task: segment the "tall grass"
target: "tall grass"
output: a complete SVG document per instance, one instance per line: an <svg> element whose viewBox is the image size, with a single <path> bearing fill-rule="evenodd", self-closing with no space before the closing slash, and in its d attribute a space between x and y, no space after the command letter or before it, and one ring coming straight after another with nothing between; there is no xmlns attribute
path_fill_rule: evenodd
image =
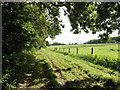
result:
<svg viewBox="0 0 120 90"><path fill-rule="evenodd" d="M43 51L52 59L56 66L57 67L60 69L60 73L61 73L63 77L66 82L66 85L70 86L81 87L85 88L88 87L93 87L97 86L99 87L103 87L107 88L108 87L112 87L116 86L116 87L120 85L119 78L120 75L119 72L113 70L97 65L94 64L84 60L81 58L74 56L74 57L69 55L68 53L58 53L51 51L47 50Z"/></svg>

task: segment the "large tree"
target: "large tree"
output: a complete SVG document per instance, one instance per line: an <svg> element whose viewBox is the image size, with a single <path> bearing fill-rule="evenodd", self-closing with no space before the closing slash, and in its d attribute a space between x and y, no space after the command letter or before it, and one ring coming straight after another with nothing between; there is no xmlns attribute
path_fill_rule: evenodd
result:
<svg viewBox="0 0 120 90"><path fill-rule="evenodd" d="M53 38L61 32L60 26L64 26L63 25L59 19L60 15L60 13L59 9L64 6L68 9L66 11L65 9L65 14L69 17L72 28L71 32L72 31L74 31L74 35L80 33L83 29L87 34L90 30L94 34L99 31L105 30L104 31L106 32L102 35L99 36L107 41L109 34L113 34L111 33L115 31L113 30L119 30L120 28L119 24L120 22L120 3L118 2L94 2L96 3L90 2L38 2L40 3L34 2L27 3L23 2L10 2L8 3L2 3L2 19L3 17L2 25L2 38L3 58L3 76L10 75L9 79L9 83L13 84L17 76L16 77L15 73L19 73L23 71L24 70L26 69L22 69L18 72L17 68L18 69L27 66L30 55L28 54L26 55L20 51L25 50L23 49L30 51L28 50L32 47L38 48L45 47L47 42L46 39L49 35L52 39ZM7 80L3 83L6 85Z"/></svg>
<svg viewBox="0 0 120 90"><path fill-rule="evenodd" d="M55 14L51 13L51 15L48 15L47 10L49 9L46 9L43 5L45 4L37 3L15 3L9 2L11 3L4 3L2 8L4 9L2 11L3 21L3 55L5 51L5 53L9 53L9 54L15 51L18 51L24 48L29 48L33 46L38 47L36 46L43 47L44 47L46 42L45 40L49 35L52 38L54 38L54 36L60 33L59 21ZM58 11L59 13L59 10L55 11L57 12Z"/></svg>
<svg viewBox="0 0 120 90"><path fill-rule="evenodd" d="M45 41L45 39L49 36L53 38L56 35L60 33L60 29L61 21L58 20L59 16L60 16L59 7L61 7L65 6L67 9L66 11L65 9L65 14L69 17L72 28L71 32L72 31L74 31L74 34L77 34L81 32L82 30L86 32L87 33L89 33L91 30L94 35L96 32L104 30L105 34L104 32L102 36L101 34L100 37L107 40L110 33L111 35L115 30L119 30L120 29L119 25L120 21L120 3L118 2L94 2L96 3L90 2L47 2L45 3L42 2L38 3L4 3L3 8L3 41L3 45L6 49L7 46L9 51L16 50L11 48L17 48L21 46L21 48L25 46L36 44L32 42L34 42L36 41L37 45L38 43L40 44L38 40L37 40L33 40L36 38L31 38L35 36L41 38L42 41L42 38L44 43ZM16 44L19 43L19 45L15 45L16 42ZM13 43L14 43L13 45L9 45ZM41 46L43 45L45 44L41 44ZM6 35L4 35L4 34L8 34ZM31 44L30 44L31 42L33 43Z"/></svg>
<svg viewBox="0 0 120 90"><path fill-rule="evenodd" d="M10 88L18 85L18 83L22 82L22 80L25 72L26 74L28 70L28 67L30 67L30 63L34 62L35 58L32 54L28 52L33 47L39 49L46 46L47 42L46 39L49 35L51 38L55 38L53 37L61 32L59 24L58 15L56 15L52 13L49 14L48 10L44 5L43 3L32 3L14 2L10 2L8 3L2 3L2 19L3 17L2 26L2 43L3 67L3 87ZM53 8L52 10L57 10ZM59 10L58 10L55 12L59 12Z"/></svg>

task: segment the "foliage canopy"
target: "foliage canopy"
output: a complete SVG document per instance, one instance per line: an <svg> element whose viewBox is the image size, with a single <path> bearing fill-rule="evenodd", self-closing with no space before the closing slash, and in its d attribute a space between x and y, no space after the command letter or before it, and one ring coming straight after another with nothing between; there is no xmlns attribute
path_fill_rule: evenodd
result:
<svg viewBox="0 0 120 90"><path fill-rule="evenodd" d="M27 71L27 68L30 64L35 57L30 54L32 53L28 52L32 47L39 49L49 44L46 40L47 36L53 38L57 35L61 33L61 31L60 26L64 27L62 21L58 19L60 17L60 13L59 8L65 6L68 10L64 10L65 14L69 17L71 24L72 28L71 32L72 31L76 34L80 33L82 30L88 34L90 30L94 34L99 31L105 30L104 31L106 32L102 34L104 35L100 35L101 38L107 40L110 33L111 35L114 30L118 30L120 29L119 25L120 21L120 3L118 2L111 2L113 3L107 2L94 2L96 3L90 2L38 2L40 3L34 2L28 2L30 3L24 2L6 2L2 3L2 20L3 18L2 25L2 47L3 53L2 51L3 59L3 78L4 80L3 85L5 88L8 83L8 86L13 85L15 86L18 85L20 79L18 78L21 77ZM18 76L14 73L19 73L19 76ZM26 69L22 70L24 69L22 67L26 68Z"/></svg>
<svg viewBox="0 0 120 90"><path fill-rule="evenodd" d="M32 46L36 47L39 45L38 49L39 48L45 46L45 39L49 36L52 38L60 33L61 33L60 26L60 25L63 26L63 25L60 20L57 19L60 17L60 13L59 8L64 6L68 9L66 10L65 11L65 15L68 15L72 28L71 32L72 31L74 31L74 34L78 34L79 33L83 30L84 32L89 33L90 30L94 35L96 32L104 30L105 34L104 32L103 35L100 35L101 38L106 40L109 39L108 35L115 31L115 30L119 30L120 16L120 3L118 2L94 2L96 3L90 2L45 2L47 3L39 2L40 3L35 2L29 3L21 2L13 2L15 3L10 2L8 3L3 3L3 49L6 53L5 49L6 47L7 52L9 51L13 52L15 49L15 51L19 49L27 47L27 48ZM13 43L14 43L14 45L10 45ZM19 47L20 47L22 48L18 48Z"/></svg>

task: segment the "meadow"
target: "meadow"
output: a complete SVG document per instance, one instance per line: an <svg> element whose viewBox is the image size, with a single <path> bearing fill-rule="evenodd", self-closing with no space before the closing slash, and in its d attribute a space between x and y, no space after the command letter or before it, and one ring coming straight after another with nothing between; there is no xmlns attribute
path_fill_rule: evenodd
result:
<svg viewBox="0 0 120 90"><path fill-rule="evenodd" d="M104 56L108 56L112 58L118 58L118 51L119 47L118 49L118 44L82 44L84 45L80 44L82 45L64 45L52 46L48 48L52 49L56 49L55 48L59 49L59 51L69 52L69 49L68 51L69 47L71 51L70 52L72 54L76 54L76 48L80 49L78 51L78 53L81 55L90 55L91 53L91 48L95 49L93 51L94 55ZM64 51L63 49L64 47Z"/></svg>
<svg viewBox="0 0 120 90"><path fill-rule="evenodd" d="M65 84L61 86L65 87L69 87L86 88L96 88L94 87L101 88L118 88L120 85L120 60L118 57L118 44L86 44L82 45L65 45L55 46L51 46L46 49L43 49L42 52L44 53L49 57L50 61L49 63L53 63L52 67L55 68L57 68L57 70L61 75L62 76L61 79L63 79L65 83ZM93 48L93 54L91 54L91 48Z"/></svg>

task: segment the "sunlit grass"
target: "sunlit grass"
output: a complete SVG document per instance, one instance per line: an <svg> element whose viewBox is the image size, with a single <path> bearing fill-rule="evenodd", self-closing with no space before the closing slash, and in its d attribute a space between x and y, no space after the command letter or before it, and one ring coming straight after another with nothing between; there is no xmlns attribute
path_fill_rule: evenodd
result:
<svg viewBox="0 0 120 90"><path fill-rule="evenodd" d="M106 68L102 66L96 65L89 62L83 60L79 58L72 57L66 54L66 55L63 53L58 53L51 51L47 50L43 50L44 52L45 53L52 59L56 66L60 69L61 73L64 78L66 82L72 81L76 81L76 80L80 81L85 79L89 79L85 82L89 84L91 83L91 86L90 87L96 86L97 85L101 87L105 86L106 84L106 82L107 84L109 80L112 80L113 83L107 86L109 86L113 85L113 86L118 84L119 83L119 79L120 73L116 71L112 70L108 68ZM97 79L98 81L95 80ZM89 80L90 78L90 82Z"/></svg>
<svg viewBox="0 0 120 90"><path fill-rule="evenodd" d="M57 48L57 51L64 52L65 52L69 53L69 50L68 50L70 47L70 53L72 54L77 54L76 52L76 48L78 48L78 54L80 55L90 55L91 53L91 48L93 48L93 53L94 55L103 56L107 56L112 58L116 58L114 59L118 58L118 44L84 44L82 45L62 45L54 46L50 46L49 49L53 49Z"/></svg>

